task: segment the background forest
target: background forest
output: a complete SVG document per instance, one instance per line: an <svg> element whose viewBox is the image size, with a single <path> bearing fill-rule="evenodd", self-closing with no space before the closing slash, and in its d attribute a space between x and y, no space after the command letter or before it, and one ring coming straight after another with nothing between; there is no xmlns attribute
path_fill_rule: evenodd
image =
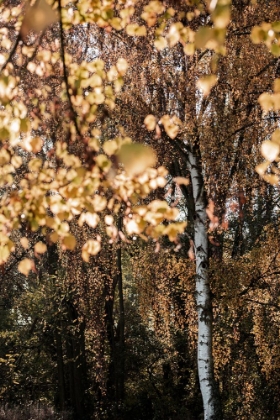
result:
<svg viewBox="0 0 280 420"><path fill-rule="evenodd" d="M19 0L3 0L0 4L0 265L0 419L127 420L235 419L271 420L280 418L280 308L279 163L280 141L279 121L280 69L280 8L278 0L154 1L40 0L24 3Z"/></svg>

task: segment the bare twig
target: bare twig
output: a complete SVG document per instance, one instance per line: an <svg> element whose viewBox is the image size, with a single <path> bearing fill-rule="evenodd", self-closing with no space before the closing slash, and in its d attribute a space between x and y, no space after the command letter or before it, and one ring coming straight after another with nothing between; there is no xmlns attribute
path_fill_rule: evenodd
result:
<svg viewBox="0 0 280 420"><path fill-rule="evenodd" d="M14 42L12 49L11 49L9 54L6 60L3 64L0 69L0 74L3 71L11 60L18 46L21 39L21 36L19 32Z"/></svg>
<svg viewBox="0 0 280 420"><path fill-rule="evenodd" d="M77 114L75 110L74 109L71 98L69 82L68 83L67 69L65 57L64 44L65 46L64 34L62 18L62 9L61 0L58 0L59 23L60 29L60 36L61 52L61 56L63 67L63 77L65 84L66 88L66 92L69 105L71 111L72 117L76 131L79 137L82 137L80 129L78 125L77 118Z"/></svg>

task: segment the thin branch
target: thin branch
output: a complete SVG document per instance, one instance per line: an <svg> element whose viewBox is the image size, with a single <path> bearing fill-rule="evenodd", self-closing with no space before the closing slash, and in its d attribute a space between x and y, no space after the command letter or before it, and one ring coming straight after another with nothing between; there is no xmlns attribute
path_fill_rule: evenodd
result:
<svg viewBox="0 0 280 420"><path fill-rule="evenodd" d="M67 71L66 61L65 57L64 44L65 46L64 34L62 18L62 9L61 0L58 0L59 23L60 29L60 35L61 53L61 57L63 65L63 77L65 84L66 88L66 92L69 105L71 111L72 117L76 131L79 137L82 137L80 129L77 122L77 114L73 106L70 93L70 88L68 80Z"/></svg>
<svg viewBox="0 0 280 420"><path fill-rule="evenodd" d="M0 74L3 71L11 60L18 46L21 39L21 35L19 32L18 34L15 41L13 46L6 60L3 64L0 69Z"/></svg>
<svg viewBox="0 0 280 420"><path fill-rule="evenodd" d="M253 303L259 304L260 305L273 307L279 310L280 310L280 306L276 304L264 302L261 302L253 299L247 298L243 300L248 301L249 301Z"/></svg>
<svg viewBox="0 0 280 420"><path fill-rule="evenodd" d="M235 135L241 131L254 125L253 121L252 123L249 123L244 125L240 128L236 129L234 132L229 135L229 137L231 137Z"/></svg>
<svg viewBox="0 0 280 420"><path fill-rule="evenodd" d="M258 77L268 69L271 65L276 64L278 59L276 58L274 58L266 65L256 74L251 76L250 79L251 79L250 81L254 80L253 79Z"/></svg>

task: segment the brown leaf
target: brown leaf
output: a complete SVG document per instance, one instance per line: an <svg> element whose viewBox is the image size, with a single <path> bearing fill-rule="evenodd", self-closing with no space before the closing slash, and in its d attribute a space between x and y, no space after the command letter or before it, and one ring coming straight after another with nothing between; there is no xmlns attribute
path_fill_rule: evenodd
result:
<svg viewBox="0 0 280 420"><path fill-rule="evenodd" d="M28 35L30 31L39 32L45 29L50 25L58 20L58 16L56 12L52 8L45 0L37 0L34 6L30 6L28 7L24 18L22 24L20 32L23 39Z"/></svg>

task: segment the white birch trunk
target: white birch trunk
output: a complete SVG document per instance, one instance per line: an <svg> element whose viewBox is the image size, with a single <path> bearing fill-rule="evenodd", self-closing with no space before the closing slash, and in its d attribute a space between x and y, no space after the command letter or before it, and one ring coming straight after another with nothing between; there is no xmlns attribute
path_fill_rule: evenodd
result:
<svg viewBox="0 0 280 420"><path fill-rule="evenodd" d="M189 151L189 166L191 178L195 208L194 227L194 238L196 261L196 300L198 316L198 371L200 387L202 395L205 420L217 420L219 417L218 411L217 396L215 392L215 387L212 352L212 308L209 281L208 272L208 249L207 226L206 203L201 164L199 157L193 151Z"/></svg>

